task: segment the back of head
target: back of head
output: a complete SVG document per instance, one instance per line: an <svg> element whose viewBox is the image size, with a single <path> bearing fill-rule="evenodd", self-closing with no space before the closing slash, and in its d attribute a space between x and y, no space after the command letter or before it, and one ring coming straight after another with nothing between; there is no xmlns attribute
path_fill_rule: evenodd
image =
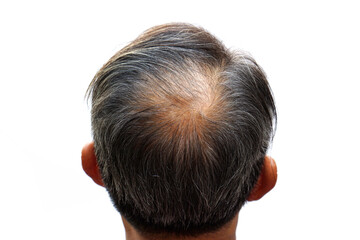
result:
<svg viewBox="0 0 360 240"><path fill-rule="evenodd" d="M216 39L205 30L186 24L169 24L151 28L109 60L96 75L89 88L92 100L92 125L96 154L103 181L112 199L115 206L128 221L141 232L149 233L164 232L188 235L198 234L218 229L233 218L244 204L259 176L266 152L273 133L273 128L276 112L271 91L264 73L252 58L244 54L230 52Z"/></svg>

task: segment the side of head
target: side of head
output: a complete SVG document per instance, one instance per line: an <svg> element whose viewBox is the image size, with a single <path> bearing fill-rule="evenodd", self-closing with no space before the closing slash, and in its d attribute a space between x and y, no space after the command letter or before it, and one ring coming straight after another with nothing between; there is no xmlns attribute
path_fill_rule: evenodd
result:
<svg viewBox="0 0 360 240"><path fill-rule="evenodd" d="M125 219L141 232L148 233L166 232L174 234L193 235L216 230L233 219L248 198L258 179L264 163L265 155L273 134L276 112L272 94L264 73L252 58L244 54L231 52L211 35L202 29L186 24L169 24L155 27L147 31L129 45L113 56L98 72L91 83L88 91L92 101L92 123L95 152L103 183L108 191L115 206Z"/></svg>

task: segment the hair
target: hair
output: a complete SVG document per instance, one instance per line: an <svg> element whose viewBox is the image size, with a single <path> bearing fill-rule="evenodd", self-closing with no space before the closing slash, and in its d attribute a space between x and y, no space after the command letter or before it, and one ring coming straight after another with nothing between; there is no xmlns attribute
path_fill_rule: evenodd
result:
<svg viewBox="0 0 360 240"><path fill-rule="evenodd" d="M145 233L155 233L164 232L183 235L195 235L216 230L232 220L246 201L260 174L268 147L272 139L276 123L276 110L272 93L264 72L254 59L245 53L229 51L219 40L203 29L188 24L177 23L157 26L148 30L113 56L97 73L91 83L87 93L92 102L91 118L95 150L101 175L114 205L124 218L139 231Z"/></svg>

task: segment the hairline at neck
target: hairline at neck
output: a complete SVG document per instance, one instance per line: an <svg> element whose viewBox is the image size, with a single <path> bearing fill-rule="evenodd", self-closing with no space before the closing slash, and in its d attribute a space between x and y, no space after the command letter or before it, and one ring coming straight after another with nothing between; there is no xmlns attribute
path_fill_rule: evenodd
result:
<svg viewBox="0 0 360 240"><path fill-rule="evenodd" d="M205 233L195 237L182 236L178 236L166 234L145 235L138 232L123 216L122 219L125 228L126 236L126 240L164 240L168 239L175 240L236 240L236 230L238 219L238 214L237 214L233 219L218 230L214 232Z"/></svg>

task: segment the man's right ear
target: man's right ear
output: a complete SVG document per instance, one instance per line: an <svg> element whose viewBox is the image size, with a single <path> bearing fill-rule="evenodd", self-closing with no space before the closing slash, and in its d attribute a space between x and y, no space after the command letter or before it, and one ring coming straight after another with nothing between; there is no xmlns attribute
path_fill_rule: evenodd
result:
<svg viewBox="0 0 360 240"><path fill-rule="evenodd" d="M87 144L83 147L81 156L83 169L87 175L93 179L93 181L99 185L104 187L104 185L101 176L98 166L95 153L94 144L92 141L91 143Z"/></svg>
<svg viewBox="0 0 360 240"><path fill-rule="evenodd" d="M253 201L258 200L271 190L272 190L275 185L276 185L277 179L277 167L275 162L274 159L268 156L265 156L264 164L261 173L255 186L252 190L250 195L247 200L249 201Z"/></svg>

